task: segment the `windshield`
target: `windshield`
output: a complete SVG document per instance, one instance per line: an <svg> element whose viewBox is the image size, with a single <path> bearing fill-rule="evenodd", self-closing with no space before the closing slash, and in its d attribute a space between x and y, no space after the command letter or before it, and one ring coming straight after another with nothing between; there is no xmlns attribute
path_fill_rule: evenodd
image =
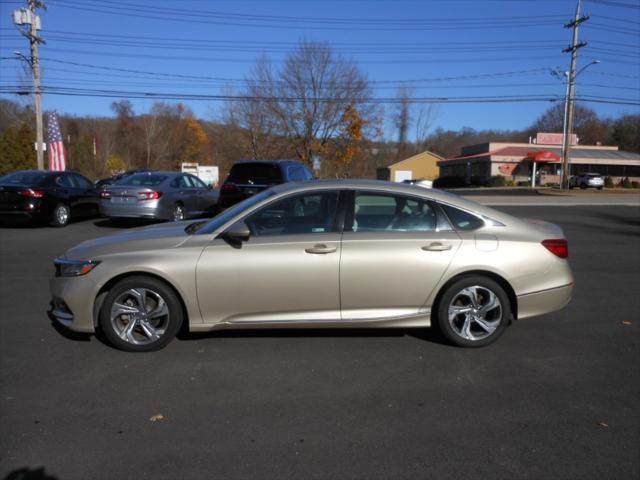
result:
<svg viewBox="0 0 640 480"><path fill-rule="evenodd" d="M136 174L124 177L124 178L117 182L117 185L144 186L156 186L165 181L168 177L165 175L142 173L140 174Z"/></svg>
<svg viewBox="0 0 640 480"><path fill-rule="evenodd" d="M268 189L248 198L219 214L210 221L193 233L198 234L208 234L215 231L243 211L248 209L265 199L276 194L272 189Z"/></svg>
<svg viewBox="0 0 640 480"><path fill-rule="evenodd" d="M239 184L269 185L281 182L281 176L279 167L275 164L263 163L238 163L233 166L227 179L227 182Z"/></svg>
<svg viewBox="0 0 640 480"><path fill-rule="evenodd" d="M39 172L24 171L20 172L15 172L7 175L1 178L1 182L5 184L21 184L33 186L37 186L41 184L47 178L49 174L46 172Z"/></svg>

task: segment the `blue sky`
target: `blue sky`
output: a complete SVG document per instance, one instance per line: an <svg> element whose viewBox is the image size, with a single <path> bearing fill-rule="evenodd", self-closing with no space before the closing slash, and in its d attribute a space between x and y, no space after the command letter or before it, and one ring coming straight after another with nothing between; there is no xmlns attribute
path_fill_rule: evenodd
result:
<svg viewBox="0 0 640 480"><path fill-rule="evenodd" d="M416 97L532 96L563 97L564 85L548 73L551 68L568 69L569 55L560 51L570 43L570 30L562 26L573 17L576 0L394 0L326 0L234 1L212 0L49 0L47 11L42 14L42 35L48 42L41 47L43 85L72 88L145 92L218 94L247 75L256 57L265 52L277 64L299 39L325 41L357 62L374 83L376 97L392 97L400 81L413 85ZM636 0L584 0L583 12L592 16L583 26L580 37L590 43L580 51L579 66L598 58L601 62L586 69L578 81L578 95L640 101L640 2ZM546 102L441 104L433 126L456 130L464 127L505 129L526 127L551 104ZM44 107L68 114L104 116L112 115L109 106L113 99L78 96L44 95ZM10 57L16 49L28 55L27 40L19 35L11 22L10 12L24 3L0 0L0 57ZM25 80L18 61L3 59L0 65L0 86L10 86ZM214 118L221 107L220 101L183 101L203 118ZM591 103L591 107L605 116L640 112L639 106ZM132 100L137 114L149 110L152 100ZM147 75L120 70L152 72L164 75ZM175 74L207 78L171 77ZM387 113L394 108L385 104Z"/></svg>

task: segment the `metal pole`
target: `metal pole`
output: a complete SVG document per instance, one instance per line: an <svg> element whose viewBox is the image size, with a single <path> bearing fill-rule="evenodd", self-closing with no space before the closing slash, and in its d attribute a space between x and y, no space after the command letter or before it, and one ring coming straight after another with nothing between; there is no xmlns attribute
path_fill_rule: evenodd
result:
<svg viewBox="0 0 640 480"><path fill-rule="evenodd" d="M36 22L36 5L35 0L28 0L28 6L32 13L29 36L31 51L31 65L34 79L35 101L36 127L36 141L37 167L40 171L44 169L43 149L43 126L42 111L41 88L41 84L39 62L38 43L39 39L37 35Z"/></svg>

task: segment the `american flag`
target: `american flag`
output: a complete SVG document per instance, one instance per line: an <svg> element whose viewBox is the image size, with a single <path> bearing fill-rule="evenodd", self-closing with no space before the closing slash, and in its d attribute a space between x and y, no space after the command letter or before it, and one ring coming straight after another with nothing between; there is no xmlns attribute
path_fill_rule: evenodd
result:
<svg viewBox="0 0 640 480"><path fill-rule="evenodd" d="M48 158L49 170L54 171L64 171L66 168L66 154L64 145L56 113L53 112L49 114L48 121L48 137L47 141L48 145Z"/></svg>

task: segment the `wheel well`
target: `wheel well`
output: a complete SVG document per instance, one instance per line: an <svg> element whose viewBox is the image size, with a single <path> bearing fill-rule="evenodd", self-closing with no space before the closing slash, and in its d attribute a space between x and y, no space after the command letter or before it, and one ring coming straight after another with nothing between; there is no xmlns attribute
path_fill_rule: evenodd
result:
<svg viewBox="0 0 640 480"><path fill-rule="evenodd" d="M100 289L95 298L94 301L93 317L94 327L98 327L98 315L103 302L108 293L115 284L124 279L133 276L145 276L150 277L162 282L174 292L179 300L184 316L184 321L183 325L188 325L189 320L186 306L182 297L175 287L169 282L161 276L151 273L143 271L134 271L121 274L111 279Z"/></svg>
<svg viewBox="0 0 640 480"><path fill-rule="evenodd" d="M475 270L469 271L457 275L448 280L440 289L437 294L432 306L431 313L432 317L436 313L439 307L439 303L442 296L446 290L450 285L464 277L476 275L488 277L498 283L505 291L509 299L513 320L517 319L517 297L512 287L506 279L496 273L480 270Z"/></svg>

